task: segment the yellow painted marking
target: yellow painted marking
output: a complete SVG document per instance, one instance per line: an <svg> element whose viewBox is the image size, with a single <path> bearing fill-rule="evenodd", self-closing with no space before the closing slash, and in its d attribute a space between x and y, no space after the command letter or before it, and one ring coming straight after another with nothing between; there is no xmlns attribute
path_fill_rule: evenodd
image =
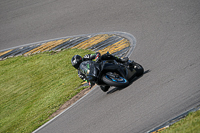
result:
<svg viewBox="0 0 200 133"><path fill-rule="evenodd" d="M104 54L108 51L110 52L108 53L112 53L111 54L121 50L129 46L130 46L130 44L128 40L126 39L122 39L122 40L115 43L114 44L107 47L101 50L98 51L102 54Z"/></svg>
<svg viewBox="0 0 200 133"><path fill-rule="evenodd" d="M117 46L119 46L117 45L124 41L124 39L122 39L122 40L117 42L113 44L108 46L105 48L101 50L99 50L100 53L104 53L108 51L110 52L111 50Z"/></svg>
<svg viewBox="0 0 200 133"><path fill-rule="evenodd" d="M80 47L79 48L83 49L87 49L87 48L97 44L100 42L101 42L109 38L111 36L107 35L102 35L99 39L95 39L95 40L90 42L87 44Z"/></svg>
<svg viewBox="0 0 200 133"><path fill-rule="evenodd" d="M129 44L127 43L124 44L116 48L111 50L110 52L111 54L121 50L129 46Z"/></svg>
<svg viewBox="0 0 200 133"><path fill-rule="evenodd" d="M24 54L25 55L29 55L41 52L47 51L54 47L55 47L63 43L64 42L69 40L70 38L66 39L64 39L52 41L45 43L38 47Z"/></svg>
<svg viewBox="0 0 200 133"><path fill-rule="evenodd" d="M164 130L165 128L166 130L166 127L162 127L164 128L158 129L157 131L151 132L153 133L157 133Z"/></svg>
<svg viewBox="0 0 200 133"><path fill-rule="evenodd" d="M45 43L38 47L39 48L31 53L33 54L45 51L45 49L49 47L51 45L55 43L57 41L52 41Z"/></svg>
<svg viewBox="0 0 200 133"><path fill-rule="evenodd" d="M14 49L10 49L12 50L5 51L0 53L0 57L1 56L8 53Z"/></svg>
<svg viewBox="0 0 200 133"><path fill-rule="evenodd" d="M102 41L107 39L107 38L111 37L111 35L105 34L101 35L97 35L83 42L82 42L79 44L71 48L76 48L85 49L98 43Z"/></svg>
<svg viewBox="0 0 200 133"><path fill-rule="evenodd" d="M44 44L40 46L35 48L36 49L33 49L25 53L24 55L32 55L30 54L34 53L38 51L43 47L44 47Z"/></svg>
<svg viewBox="0 0 200 133"><path fill-rule="evenodd" d="M51 49L63 43L64 42L65 42L71 39L72 38L67 38L69 39L64 39L58 40L50 44L44 48L41 52L50 50Z"/></svg>
<svg viewBox="0 0 200 133"><path fill-rule="evenodd" d="M91 38L84 41L73 47L72 46L72 50L74 48L82 48L80 47L84 46L93 41L96 39L100 38L102 36L100 35L96 35L98 36L91 37Z"/></svg>

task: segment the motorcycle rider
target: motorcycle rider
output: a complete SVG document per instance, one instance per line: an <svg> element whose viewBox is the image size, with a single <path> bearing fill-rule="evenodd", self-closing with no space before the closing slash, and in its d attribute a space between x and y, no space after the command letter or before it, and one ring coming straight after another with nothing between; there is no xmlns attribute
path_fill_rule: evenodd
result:
<svg viewBox="0 0 200 133"><path fill-rule="evenodd" d="M87 81L87 79L85 75L85 74L82 73L79 68L80 64L85 61L96 59L97 64L98 63L102 61L103 60L116 60L117 62L124 63L128 61L129 59L128 57L122 58L123 59L114 56L108 52L107 53L102 55L101 57L101 55L98 51L96 54L88 54L83 57L83 58L79 55L74 55L71 60L72 66L78 70L78 75L82 80ZM92 87L94 84L95 83L90 83L89 81L89 85ZM108 86L99 86L102 87L107 87L108 89Z"/></svg>

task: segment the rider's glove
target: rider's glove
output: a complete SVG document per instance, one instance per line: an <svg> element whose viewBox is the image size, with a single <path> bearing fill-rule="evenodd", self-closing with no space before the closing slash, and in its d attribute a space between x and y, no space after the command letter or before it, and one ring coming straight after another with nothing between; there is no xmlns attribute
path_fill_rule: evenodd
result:
<svg viewBox="0 0 200 133"><path fill-rule="evenodd" d="M101 60L101 55L98 51L96 54L95 60L96 58L96 62L100 62Z"/></svg>
<svg viewBox="0 0 200 133"><path fill-rule="evenodd" d="M96 54L95 60L96 59L98 59L101 55L98 51Z"/></svg>

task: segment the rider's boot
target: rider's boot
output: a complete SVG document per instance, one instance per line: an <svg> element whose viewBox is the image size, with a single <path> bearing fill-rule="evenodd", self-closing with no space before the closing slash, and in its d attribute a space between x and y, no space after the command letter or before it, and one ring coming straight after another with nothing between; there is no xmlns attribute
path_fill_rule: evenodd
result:
<svg viewBox="0 0 200 133"><path fill-rule="evenodd" d="M100 86L101 90L105 92L107 92L109 90L110 86Z"/></svg>

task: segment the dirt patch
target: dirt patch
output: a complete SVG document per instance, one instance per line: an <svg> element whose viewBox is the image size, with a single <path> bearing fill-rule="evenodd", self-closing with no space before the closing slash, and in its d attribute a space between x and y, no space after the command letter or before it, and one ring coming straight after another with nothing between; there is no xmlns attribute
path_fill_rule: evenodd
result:
<svg viewBox="0 0 200 133"><path fill-rule="evenodd" d="M91 90L90 87L87 88L81 91L71 99L61 106L56 112L52 114L49 118L50 119L54 117L62 112L70 106L77 101L82 97L85 95Z"/></svg>

